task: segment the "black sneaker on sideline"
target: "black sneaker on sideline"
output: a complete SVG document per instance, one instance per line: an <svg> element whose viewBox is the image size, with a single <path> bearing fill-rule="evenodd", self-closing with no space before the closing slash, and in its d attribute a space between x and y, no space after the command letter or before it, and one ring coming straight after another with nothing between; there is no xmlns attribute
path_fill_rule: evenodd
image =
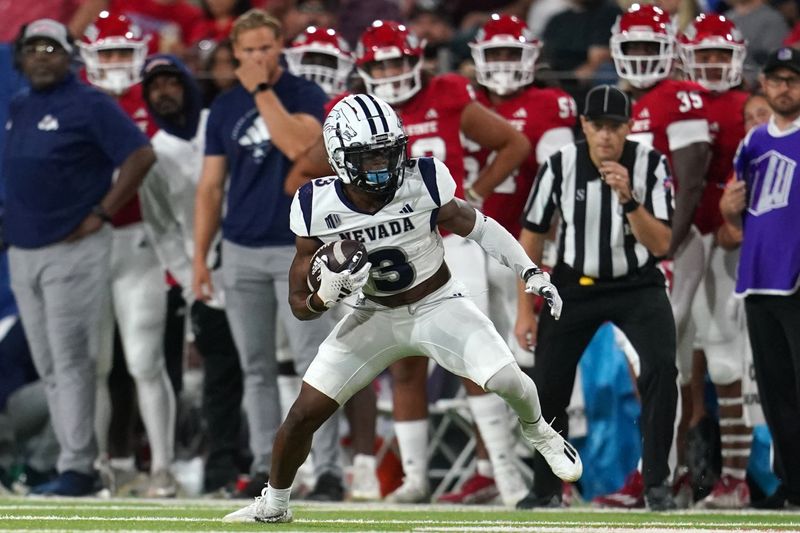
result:
<svg viewBox="0 0 800 533"><path fill-rule="evenodd" d="M235 492L232 497L239 499L239 498L248 499L257 497L261 495L263 489L266 488L269 478L268 474L264 472L259 472L254 474L250 480L244 488Z"/></svg>
<svg viewBox="0 0 800 533"><path fill-rule="evenodd" d="M673 497L672 488L668 483L663 485L651 487L645 490L645 500L647 508L651 511L658 512L675 510L677 509L677 505Z"/></svg>
<svg viewBox="0 0 800 533"><path fill-rule="evenodd" d="M756 509L769 510L785 509L789 503L787 499L787 495L783 485L779 485L775 491L770 495L760 500L751 502L751 507Z"/></svg>
<svg viewBox="0 0 800 533"><path fill-rule="evenodd" d="M560 494L547 495L543 496L538 496L531 490L526 497L515 504L517 509L551 508L559 508L563 507Z"/></svg>
<svg viewBox="0 0 800 533"><path fill-rule="evenodd" d="M344 500L344 489L340 478L330 473L325 472L318 479L315 487L305 498L306 500L328 502L339 502Z"/></svg>

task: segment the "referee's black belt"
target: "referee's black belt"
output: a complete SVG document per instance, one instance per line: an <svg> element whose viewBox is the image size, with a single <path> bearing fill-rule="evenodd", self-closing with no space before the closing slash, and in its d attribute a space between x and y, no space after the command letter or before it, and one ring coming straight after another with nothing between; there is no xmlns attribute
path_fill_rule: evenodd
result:
<svg viewBox="0 0 800 533"><path fill-rule="evenodd" d="M614 278L597 278L585 275L560 261L554 268L551 274L551 280L562 295L579 294L588 291L614 291L635 289L650 286L665 287L665 278L661 271L654 265L647 265L626 275Z"/></svg>

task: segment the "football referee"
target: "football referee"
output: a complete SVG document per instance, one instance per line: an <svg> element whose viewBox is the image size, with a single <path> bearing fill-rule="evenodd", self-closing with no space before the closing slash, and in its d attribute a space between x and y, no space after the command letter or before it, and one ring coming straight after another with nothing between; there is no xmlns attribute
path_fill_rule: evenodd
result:
<svg viewBox="0 0 800 533"><path fill-rule="evenodd" d="M588 92L581 124L587 140L570 144L551 156L540 170L526 206L520 240L533 261L541 264L544 241L557 209L560 214L558 259L551 275L565 302L559 322L544 312L537 327L530 296L521 296L516 330L519 341L536 338L536 357L532 376L539 388L543 417L556 419L552 427L567 434L568 422L566 413L579 359L598 328L609 320L624 332L641 357L641 370L637 383L642 400L641 427L643 439L643 476L646 501L651 510L667 510L675 507L668 481L668 460L677 401L675 351L675 326L662 272L656 267L657 258L666 254L670 243L673 206L672 183L666 157L649 147L626 139L631 127L629 98L613 86L599 86ZM534 461L534 487L518 507L560 506L561 481L551 473L539 455Z"/></svg>

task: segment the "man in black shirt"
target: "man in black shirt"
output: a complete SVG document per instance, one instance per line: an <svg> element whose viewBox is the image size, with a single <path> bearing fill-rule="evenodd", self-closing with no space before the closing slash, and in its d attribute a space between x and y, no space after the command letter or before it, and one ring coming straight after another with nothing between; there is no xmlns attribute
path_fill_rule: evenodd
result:
<svg viewBox="0 0 800 533"><path fill-rule="evenodd" d="M566 412L579 359L598 328L609 320L625 333L641 357L641 370L637 383L642 399L643 471L645 499L651 510L667 510L675 507L667 480L670 472L667 461L672 439L676 402L675 327L662 273L656 267L656 258L667 254L671 236L670 224L673 208L672 183L666 157L649 147L626 139L630 129L630 102L624 93L610 86L599 86L589 92L581 122L587 140L574 143L553 154L541 168L526 207L520 240L532 260L541 261L545 237L557 208L561 219L558 260L552 274L566 304L559 322L543 315L537 328L531 298L521 295L516 331L522 343L527 338L537 338L536 360L532 377L537 380L545 418L555 417L554 427L566 433L568 429ZM534 483L530 495L517 506L524 508L560 505L561 482L547 471L536 457Z"/></svg>

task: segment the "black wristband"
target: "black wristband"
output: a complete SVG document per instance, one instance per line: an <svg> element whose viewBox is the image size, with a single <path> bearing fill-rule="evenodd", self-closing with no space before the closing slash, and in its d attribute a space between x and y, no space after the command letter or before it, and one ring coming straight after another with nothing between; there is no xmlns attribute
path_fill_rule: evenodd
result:
<svg viewBox="0 0 800 533"><path fill-rule="evenodd" d="M631 198L628 201L623 204L622 205L623 212L626 214L630 213L636 210L640 205L635 199Z"/></svg>
<svg viewBox="0 0 800 533"><path fill-rule="evenodd" d="M527 282L529 278L535 275L539 274L543 274L543 271L537 266L533 266L535 267L530 268L524 272L522 277L524 282Z"/></svg>
<svg viewBox="0 0 800 533"><path fill-rule="evenodd" d="M266 91L271 89L272 87L273 86L266 82L262 82L258 84L257 84L255 88L251 91L251 96L256 96L258 93Z"/></svg>
<svg viewBox="0 0 800 533"><path fill-rule="evenodd" d="M91 213L101 219L103 222L110 223L112 219L111 217L100 204L96 204L92 209Z"/></svg>

